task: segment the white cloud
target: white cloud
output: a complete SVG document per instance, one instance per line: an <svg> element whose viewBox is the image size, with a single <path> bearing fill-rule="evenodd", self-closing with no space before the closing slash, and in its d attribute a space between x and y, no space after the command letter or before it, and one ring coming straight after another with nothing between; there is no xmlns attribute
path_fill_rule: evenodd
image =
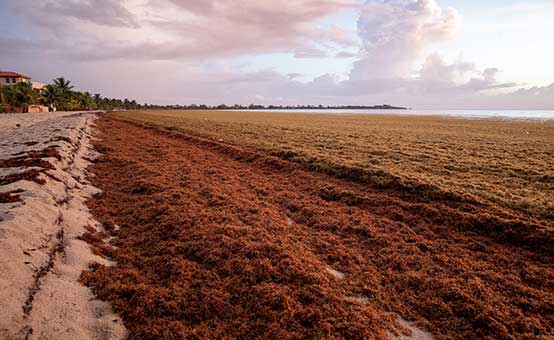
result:
<svg viewBox="0 0 554 340"><path fill-rule="evenodd" d="M455 9L449 8L442 10L438 7L434 0L390 0L386 1L370 0L363 6L358 23L358 33L363 45L364 57L355 63L351 75L351 79L363 79L403 77L412 72L413 64L423 49L429 44L449 38L457 31L460 21L459 14Z"/></svg>

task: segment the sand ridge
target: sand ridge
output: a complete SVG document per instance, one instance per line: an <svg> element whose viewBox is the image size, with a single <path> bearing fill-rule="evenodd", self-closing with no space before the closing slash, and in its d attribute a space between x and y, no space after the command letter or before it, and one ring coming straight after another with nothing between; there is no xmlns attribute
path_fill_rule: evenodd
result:
<svg viewBox="0 0 554 340"><path fill-rule="evenodd" d="M9 114L0 116L0 184L0 193L7 193L0 202L0 273L0 300L2 304L0 311L0 339L123 339L126 334L123 324L106 303L95 300L90 290L80 284L78 280L81 273L92 261L111 265L107 261L91 253L89 245L77 238L85 232L85 227L102 228L90 215L84 201L99 191L86 181L86 168L96 156L90 145L93 123L96 117L90 113L51 113L47 114Z"/></svg>

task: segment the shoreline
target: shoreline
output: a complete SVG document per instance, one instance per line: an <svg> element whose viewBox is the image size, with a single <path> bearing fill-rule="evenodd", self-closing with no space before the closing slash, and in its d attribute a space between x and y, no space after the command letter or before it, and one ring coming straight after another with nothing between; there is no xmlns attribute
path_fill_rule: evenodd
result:
<svg viewBox="0 0 554 340"><path fill-rule="evenodd" d="M277 110L222 110L220 111L239 112L255 112L268 113L291 114L322 115L334 115L343 117L352 116L388 116L407 117L411 118L415 117L430 118L445 118L485 120L496 120L503 121L507 120L524 121L549 121L554 120L554 110L423 110L413 109L397 110L391 109L387 110L379 109L369 110L365 109L355 110L328 110L324 109L312 110L304 110L300 109L288 110ZM500 112L544 112L548 116L543 117L531 116L516 116ZM486 112L497 112L500 114L486 114ZM480 115L475 113L480 111Z"/></svg>
<svg viewBox="0 0 554 340"><path fill-rule="evenodd" d="M554 120L554 110L483 110L479 109L471 110L459 110L455 109L437 110L424 110L407 108L405 109L296 109L208 109L204 110L200 109L158 109L157 111L175 111L196 112L201 111L246 113L251 112L316 116L358 117L368 116L383 117L428 118L474 120L497 121L548 122ZM58 114L62 114L66 115L82 113L95 114L102 114L107 112L102 110L92 110L90 111L65 111L55 112L33 113L39 115ZM17 120L16 116L25 114L27 113L0 113L0 129L10 125L9 121L13 120L12 115ZM519 116L506 114L505 112L543 112L545 116L529 116L521 115ZM114 110L110 112L141 112L156 111L152 109L144 109L140 110ZM488 112L495 112L495 114L485 114ZM474 113L479 111L481 114Z"/></svg>

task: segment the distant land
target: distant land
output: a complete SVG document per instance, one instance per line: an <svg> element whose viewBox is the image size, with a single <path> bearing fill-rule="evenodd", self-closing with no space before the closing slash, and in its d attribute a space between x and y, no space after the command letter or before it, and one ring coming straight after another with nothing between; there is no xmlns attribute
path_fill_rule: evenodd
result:
<svg viewBox="0 0 554 340"><path fill-rule="evenodd" d="M242 107L238 109L271 109L302 110L314 110L318 109L325 110L331 109L358 110L373 110L371 109L380 110L407 110L408 108L404 107L400 107L385 104L381 105L374 105L370 106L360 105L329 106L317 105L286 106L276 106L270 105L266 107L262 105L251 105L247 107Z"/></svg>
<svg viewBox="0 0 554 340"><path fill-rule="evenodd" d="M312 105L299 105L293 106L271 105L266 106L253 104L249 105L239 105L237 104L230 106L224 104L215 106L201 105L193 105L195 104L187 106L173 105L168 106L171 108L178 109L205 109L228 110L373 110L407 110L410 108L387 105L388 104L367 106L368 105L350 105L334 106Z"/></svg>
<svg viewBox="0 0 554 340"><path fill-rule="evenodd" d="M218 105L194 104L188 105L181 105L177 104L173 105L159 105L146 103L143 105L127 106L123 104L122 108L127 109L165 109L188 110L407 110L410 108L389 105L385 104L368 106L369 105L350 105L334 106L312 105L292 105L288 106L276 105L260 105L258 104L242 105L237 104L233 105L228 105L224 104Z"/></svg>

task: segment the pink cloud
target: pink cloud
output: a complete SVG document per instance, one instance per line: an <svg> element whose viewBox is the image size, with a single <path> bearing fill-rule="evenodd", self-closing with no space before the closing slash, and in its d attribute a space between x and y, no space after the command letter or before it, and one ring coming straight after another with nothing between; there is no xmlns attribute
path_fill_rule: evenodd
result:
<svg viewBox="0 0 554 340"><path fill-rule="evenodd" d="M362 6L353 0L292 0L284 2L245 0L126 0L70 0L6 0L14 15L25 22L24 27L28 30L16 38L0 31L0 46L8 46L0 54L0 65L31 74L39 80L46 81L60 75L66 76L82 89L113 96L133 97L143 101L165 103L195 103L332 104L367 104L386 103L416 107L453 107L498 108L515 107L554 108L554 85L525 89L513 83L498 81L499 70L493 67L482 69L473 63L462 61L447 62L437 54L430 55L422 65L414 65L424 50L432 44L453 37L461 22L455 9L440 9L434 0L369 0ZM232 57L285 51L298 58L355 58L348 80L333 74L324 74L307 81L303 74L281 74L278 68L248 72L230 66ZM323 19L353 7L361 9L356 33L335 25L322 25ZM35 15L43 11L49 15Z"/></svg>
<svg viewBox="0 0 554 340"><path fill-rule="evenodd" d="M74 1L52 0L39 1L25 0L12 1L12 5L16 12L44 26L53 28L63 26L65 21L82 21L110 27L131 27L138 28L139 25L135 17L131 12L121 1L107 0L82 0Z"/></svg>
<svg viewBox="0 0 554 340"><path fill-rule="evenodd" d="M273 2L246 0L231 1L227 0L195 1L171 0L178 10L193 14L185 21L177 21L171 18L152 23L155 27L183 38L187 43L182 42L179 49L185 50L194 55L216 54L215 55L244 53L285 52L293 52L300 57L324 55L315 45L330 42L341 45L351 45L355 43L351 33L335 25L325 28L318 26L320 20L343 10L356 7L357 3L350 0L325 0L321 1L305 0L294 0L283 2Z"/></svg>
<svg viewBox="0 0 554 340"><path fill-rule="evenodd" d="M315 56L324 44L348 45L355 44L353 34L336 25L321 27L321 20L338 12L358 6L355 0L291 0L283 2L244 0L162 0L143 3L137 0L122 2L118 0L75 0L71 1L51 0L42 1L20 0L8 0L18 15L36 29L38 40L43 39L51 41L53 46L68 44L71 48L67 49L55 48L60 54L79 60L126 58L166 60L185 60L277 52L290 52L300 57Z"/></svg>

